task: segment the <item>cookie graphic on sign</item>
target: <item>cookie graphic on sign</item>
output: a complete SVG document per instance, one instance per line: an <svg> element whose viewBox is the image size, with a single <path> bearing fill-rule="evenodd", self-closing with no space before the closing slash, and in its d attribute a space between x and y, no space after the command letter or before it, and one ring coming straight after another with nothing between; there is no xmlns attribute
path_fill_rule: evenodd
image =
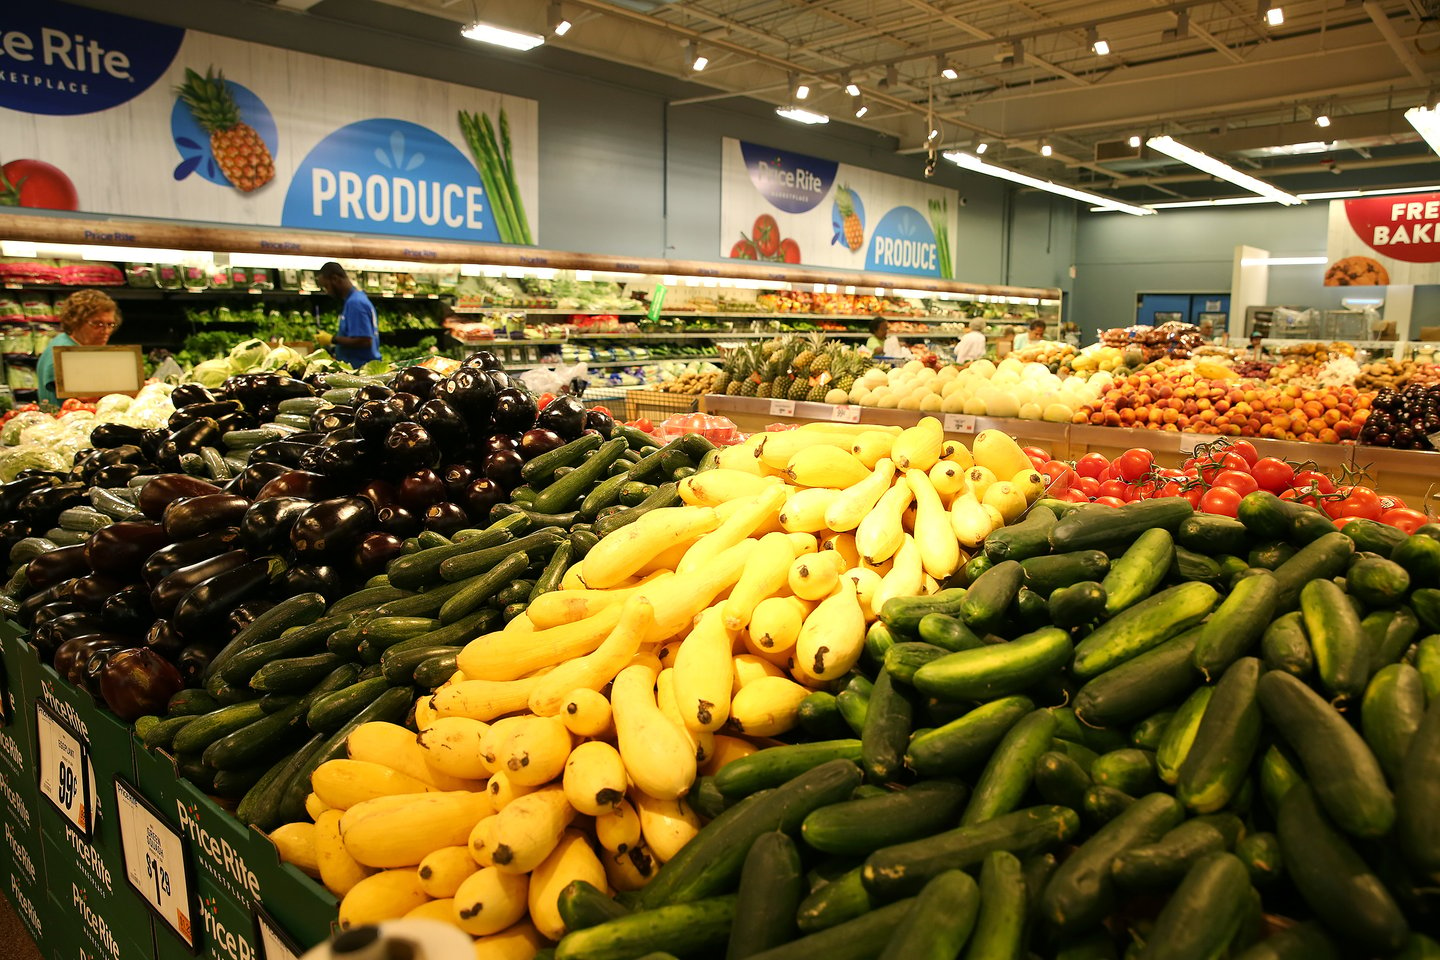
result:
<svg viewBox="0 0 1440 960"><path fill-rule="evenodd" d="M1327 268L1324 279L1324 286L1383 286L1390 284L1390 278L1387 268L1377 260L1364 256L1349 256L1337 260Z"/></svg>

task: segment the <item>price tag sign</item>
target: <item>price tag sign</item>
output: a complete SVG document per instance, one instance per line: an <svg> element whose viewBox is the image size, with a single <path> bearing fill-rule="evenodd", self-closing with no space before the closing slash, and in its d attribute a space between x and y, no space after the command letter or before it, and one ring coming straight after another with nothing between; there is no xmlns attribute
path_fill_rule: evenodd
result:
<svg viewBox="0 0 1440 960"><path fill-rule="evenodd" d="M976 432L976 419L973 415L953 414L946 414L943 423L945 432L972 434Z"/></svg>
<svg viewBox="0 0 1440 960"><path fill-rule="evenodd" d="M772 399L770 402L769 411L770 415L786 417L794 416L795 410L795 401L791 400Z"/></svg>
<svg viewBox="0 0 1440 960"><path fill-rule="evenodd" d="M261 907L254 905L254 914L256 933L256 941L259 945L260 960L296 960L303 953L295 943Z"/></svg>
<svg viewBox="0 0 1440 960"><path fill-rule="evenodd" d="M91 777L86 743L42 703L36 702L37 772L39 791L88 842L91 832Z"/></svg>
<svg viewBox="0 0 1440 960"><path fill-rule="evenodd" d="M150 803L125 781L117 777L115 781L118 821L126 879L130 885L192 953L199 953L193 921L195 915L189 861L182 835L166 821Z"/></svg>
<svg viewBox="0 0 1440 960"><path fill-rule="evenodd" d="M856 405L844 404L834 404L832 408L830 419L837 422L852 423L859 423L861 411L860 407Z"/></svg>

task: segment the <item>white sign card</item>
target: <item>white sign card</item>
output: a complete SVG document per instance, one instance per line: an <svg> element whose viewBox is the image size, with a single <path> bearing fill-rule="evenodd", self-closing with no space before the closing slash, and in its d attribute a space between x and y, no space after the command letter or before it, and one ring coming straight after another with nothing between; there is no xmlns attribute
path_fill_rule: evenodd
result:
<svg viewBox="0 0 1440 960"><path fill-rule="evenodd" d="M195 913L192 894L190 864L182 835L168 823L148 801L118 776L115 781L118 820L126 879L160 918L192 953L199 953L193 920Z"/></svg>
<svg viewBox="0 0 1440 960"><path fill-rule="evenodd" d="M303 952L276 922L258 904L253 907L256 930L256 941L260 947L260 960L296 960Z"/></svg>
<svg viewBox="0 0 1440 960"><path fill-rule="evenodd" d="M36 702L37 774L39 791L88 842L91 832L91 776L86 743L41 702Z"/></svg>

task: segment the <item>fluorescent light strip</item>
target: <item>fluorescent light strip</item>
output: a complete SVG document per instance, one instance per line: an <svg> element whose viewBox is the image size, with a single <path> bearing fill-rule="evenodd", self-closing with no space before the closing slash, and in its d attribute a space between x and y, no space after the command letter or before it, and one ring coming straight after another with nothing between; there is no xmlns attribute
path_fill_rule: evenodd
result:
<svg viewBox="0 0 1440 960"><path fill-rule="evenodd" d="M1306 202L1339 199L1347 199L1365 196L1379 196L1418 193L1440 192L1440 184L1429 186L1390 188L1367 190L1356 189L1298 194L1299 199ZM1225 198L1145 204L1149 208L1155 210L1258 204L1270 201L1260 197L1233 197ZM1090 212L1110 212L1110 207L1092 207Z"/></svg>
<svg viewBox="0 0 1440 960"><path fill-rule="evenodd" d="M1148 208L1129 204L1100 195L1039 179L985 162L975 155L958 151L944 153L945 158L962 168L1085 202L1094 203L1106 209L1138 216L1149 215L1156 212Z"/></svg>
<svg viewBox="0 0 1440 960"><path fill-rule="evenodd" d="M1425 107L1412 107L1406 111L1404 115L1406 119L1422 137L1435 153L1440 154L1440 108L1432 109Z"/></svg>
<svg viewBox="0 0 1440 960"><path fill-rule="evenodd" d="M514 30L479 21L475 21L463 28L461 32L465 38L520 51L527 51L544 43L544 37L533 33Z"/></svg>
<svg viewBox="0 0 1440 960"><path fill-rule="evenodd" d="M1169 136L1151 137L1147 142L1147 146L1213 176L1235 184L1272 201L1286 205L1295 205L1302 202L1299 198L1272 185L1235 169L1222 161L1182 144Z"/></svg>
<svg viewBox="0 0 1440 960"><path fill-rule="evenodd" d="M1255 266L1259 265L1272 266L1301 266L1324 265L1329 261L1323 256L1314 257L1282 257L1242 258L1242 266Z"/></svg>
<svg viewBox="0 0 1440 960"><path fill-rule="evenodd" d="M776 114L786 119L805 124L825 124L829 122L828 116L797 107L776 107Z"/></svg>

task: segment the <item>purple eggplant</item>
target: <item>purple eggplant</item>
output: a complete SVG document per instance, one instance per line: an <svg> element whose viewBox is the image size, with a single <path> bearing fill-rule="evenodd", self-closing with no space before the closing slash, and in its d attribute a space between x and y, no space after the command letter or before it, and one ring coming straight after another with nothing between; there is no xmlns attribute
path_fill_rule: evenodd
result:
<svg viewBox="0 0 1440 960"><path fill-rule="evenodd" d="M65 640L55 649L53 666L56 671L67 678L72 678L72 682L83 686L83 679L74 679L77 669L83 669L84 664L93 653L103 650L119 650L133 645L131 638L119 634L97 631L88 633L79 633Z"/></svg>
<svg viewBox="0 0 1440 960"><path fill-rule="evenodd" d="M86 547L83 543L58 548L35 556L26 566L26 580L32 588L43 589L89 573L90 567L86 558Z"/></svg>
<svg viewBox="0 0 1440 960"><path fill-rule="evenodd" d="M373 401L383 401L389 399L396 392L389 387L379 384L368 384L359 388L354 396L357 403Z"/></svg>
<svg viewBox="0 0 1440 960"><path fill-rule="evenodd" d="M565 440L574 440L586 427L586 410L574 397L563 395L553 399L536 417L536 426L552 430Z"/></svg>
<svg viewBox="0 0 1440 960"><path fill-rule="evenodd" d="M425 511L424 523L426 528L447 536L469 525L470 519L465 510L456 504L446 501L434 504Z"/></svg>
<svg viewBox="0 0 1440 960"><path fill-rule="evenodd" d="M372 442L379 443L383 441L392 427L404 418L402 406L398 403L393 403L386 399L376 399L360 402L357 397L357 404L353 420L353 426L358 436Z"/></svg>
<svg viewBox="0 0 1440 960"><path fill-rule="evenodd" d="M175 606L170 619L175 630L190 643L217 636L231 610L237 605L262 595L268 588L273 576L278 577L283 571L284 563L273 556L247 562L201 581L191 588Z"/></svg>
<svg viewBox="0 0 1440 960"><path fill-rule="evenodd" d="M507 500L507 490L499 483L487 477L481 477L472 481L458 501L469 516L478 520L486 518L493 506Z"/></svg>
<svg viewBox="0 0 1440 960"><path fill-rule="evenodd" d="M609 415L601 411L593 409L587 409L585 416L585 429L592 429L605 439L611 438L615 423L614 419Z"/></svg>
<svg viewBox="0 0 1440 960"><path fill-rule="evenodd" d="M168 618L172 616L181 600L198 585L221 574L238 568L249 562L249 555L246 551L237 549L208 558L178 569L159 582L152 590L150 600L156 616Z"/></svg>
<svg viewBox="0 0 1440 960"><path fill-rule="evenodd" d="M476 476L474 469L467 464L459 463L453 463L442 467L440 473L448 495L452 499L460 497L465 489Z"/></svg>
<svg viewBox="0 0 1440 960"><path fill-rule="evenodd" d="M200 478L180 473L170 473L157 476L147 482L140 490L138 505L146 517L152 520L161 520L167 507L177 499L194 497L221 492L220 488Z"/></svg>
<svg viewBox="0 0 1440 960"><path fill-rule="evenodd" d="M160 619L153 621L145 635L144 645L168 659L175 659L185 647L184 642L169 624L168 620Z"/></svg>
<svg viewBox="0 0 1440 960"><path fill-rule="evenodd" d="M241 543L248 549L261 554L288 540L289 531L300 514L310 505L310 501L294 497L276 497L256 502L248 507L238 524Z"/></svg>
<svg viewBox="0 0 1440 960"><path fill-rule="evenodd" d="M525 462L517 451L497 451L486 455L482 465L482 471L485 477L497 483L507 492L520 485L523 481L521 470Z"/></svg>
<svg viewBox="0 0 1440 960"><path fill-rule="evenodd" d="M421 531L422 525L420 518L410 511L400 506L384 506L377 511L376 529L379 531L402 538L413 536Z"/></svg>
<svg viewBox="0 0 1440 960"><path fill-rule="evenodd" d="M355 550L354 567L359 576L367 578L384 572L389 561L400 555L403 550L403 541L400 536L384 531L377 531L366 535Z"/></svg>
<svg viewBox="0 0 1440 960"><path fill-rule="evenodd" d="M318 593L324 596L330 603L347 593L346 587L339 570L329 564L304 564L290 567L276 583L277 596L284 598L304 593Z"/></svg>
<svg viewBox="0 0 1440 960"><path fill-rule="evenodd" d="M211 532L195 539L166 545L157 549L144 560L141 566L141 577L152 589L171 574L182 568L242 547L237 529L226 529Z"/></svg>
<svg viewBox="0 0 1440 960"><path fill-rule="evenodd" d="M440 463L440 450L428 431L420 424L409 421L402 421L391 428L384 441L384 456L387 463L395 472L406 473L421 469L434 469Z"/></svg>
<svg viewBox="0 0 1440 960"><path fill-rule="evenodd" d="M100 672L99 684L101 694L107 707L123 721L132 722L144 715L162 713L170 698L184 686L184 681L178 669L166 659L153 650L145 647L135 647L122 650L108 658Z"/></svg>
<svg viewBox="0 0 1440 960"><path fill-rule="evenodd" d="M193 538L215 530L236 525L245 515L251 504L249 500L235 493L218 492L174 501L166 507L162 519L165 532L175 541Z"/></svg>
<svg viewBox="0 0 1440 960"><path fill-rule="evenodd" d="M299 563L312 563L347 557L363 536L375 528L376 512L373 502L363 497L341 497L314 503L298 517L290 532L291 544Z"/></svg>
<svg viewBox="0 0 1440 960"><path fill-rule="evenodd" d="M542 426L538 426L527 431L520 437L519 448L521 455L527 460L546 452L556 449L564 444L565 440L555 431Z"/></svg>
<svg viewBox="0 0 1440 960"><path fill-rule="evenodd" d="M434 394L436 388L445 378L439 373L425 366L413 365L402 370L397 374L393 382L393 387L397 392L412 394L424 400L429 400Z"/></svg>
<svg viewBox="0 0 1440 960"><path fill-rule="evenodd" d="M490 416L494 408L497 392L494 382L481 371L462 367L456 371L436 388L435 395L444 399L469 423L477 426L484 423Z"/></svg>
<svg viewBox="0 0 1440 960"><path fill-rule="evenodd" d="M445 483L436 471L427 468L411 472L401 479L398 492L400 504L412 512L423 513L428 507L445 499L447 492Z"/></svg>
<svg viewBox="0 0 1440 960"><path fill-rule="evenodd" d="M420 406L415 416L416 421L427 430L436 441L447 451L462 449L470 443L470 435L464 418L447 400L438 397L429 400Z"/></svg>
<svg viewBox="0 0 1440 960"><path fill-rule="evenodd" d="M226 490L237 493L253 500L266 485L270 481L292 469L286 465L270 462L252 462L226 485Z"/></svg>
<svg viewBox="0 0 1440 960"><path fill-rule="evenodd" d="M223 634L227 642L242 630L251 625L261 614L275 606L275 602L266 598L257 598L238 605L230 611L226 619L226 625Z"/></svg>
<svg viewBox="0 0 1440 960"><path fill-rule="evenodd" d="M525 390L515 387L511 387L496 393L491 421L493 428L496 432L519 435L535 426L538 410L535 398Z"/></svg>
<svg viewBox="0 0 1440 960"><path fill-rule="evenodd" d="M124 633L142 633L154 620L154 614L150 607L148 589L140 584L130 584L117 591L105 599L100 608L100 616L108 629Z"/></svg>
<svg viewBox="0 0 1440 960"><path fill-rule="evenodd" d="M288 470L267 483L254 498L256 502L274 497L294 497L311 501L318 501L325 498L336 485L333 480L317 473L295 470Z"/></svg>

